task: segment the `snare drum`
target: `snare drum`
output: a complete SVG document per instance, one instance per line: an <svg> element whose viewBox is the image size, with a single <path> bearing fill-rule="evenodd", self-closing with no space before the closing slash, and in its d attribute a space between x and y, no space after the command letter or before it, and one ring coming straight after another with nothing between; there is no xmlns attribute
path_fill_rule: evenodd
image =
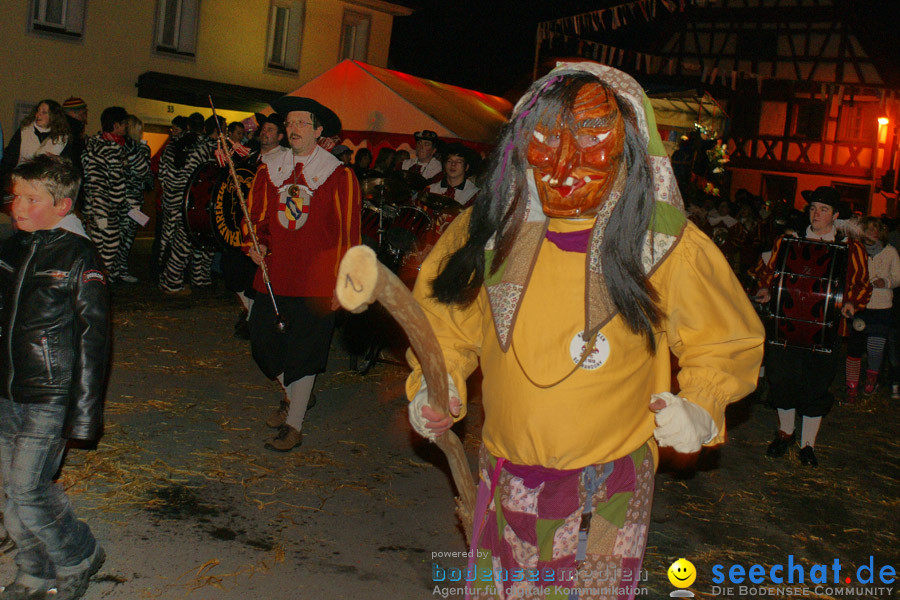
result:
<svg viewBox="0 0 900 600"><path fill-rule="evenodd" d="M831 353L834 349L838 334L838 328L844 291L844 275L846 270L847 246L842 244L784 237L775 263L776 267L772 285L771 316L767 330L767 343L778 346L803 348L817 352Z"/></svg>
<svg viewBox="0 0 900 600"><path fill-rule="evenodd" d="M196 247L208 249L240 248L242 244L241 224L243 216L235 186L228 169L219 167L216 162L209 162L199 166L190 179L182 208L184 225L190 240ZM238 163L234 166L244 199L248 195L253 183L255 171L252 165Z"/></svg>
<svg viewBox="0 0 900 600"><path fill-rule="evenodd" d="M220 174L221 168L214 162L208 162L197 168L190 178L182 206L182 216L185 229L192 244L201 248L217 248L217 242L213 234L212 222L209 216L209 205L212 194L212 189Z"/></svg>

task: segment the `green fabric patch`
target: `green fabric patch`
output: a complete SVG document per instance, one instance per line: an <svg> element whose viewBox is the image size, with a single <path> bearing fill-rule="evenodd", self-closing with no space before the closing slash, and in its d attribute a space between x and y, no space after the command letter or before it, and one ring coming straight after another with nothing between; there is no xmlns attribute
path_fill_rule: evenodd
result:
<svg viewBox="0 0 900 600"><path fill-rule="evenodd" d="M655 232L673 236L677 236L682 231L687 219L683 212L678 208L668 203L657 201L655 204L649 230Z"/></svg>
<svg viewBox="0 0 900 600"><path fill-rule="evenodd" d="M478 549L478 557L475 563L477 571L476 581L470 583L469 586L474 589L486 590L489 588L493 589L495 587L493 581L493 559L490 551L483 549ZM492 575L488 581L483 580L488 579L487 574L489 571ZM483 554L486 556L481 556Z"/></svg>
<svg viewBox="0 0 900 600"><path fill-rule="evenodd" d="M484 285L487 286L498 284L502 282L502 278L506 268L507 262L501 265L495 274L490 275L491 268L496 251L494 250L485 250L485 278Z"/></svg>
<svg viewBox="0 0 900 600"><path fill-rule="evenodd" d="M539 547L539 561L546 561L548 562L553 560L553 546L556 530L565 523L565 519L557 519L551 520L541 519L537 519L535 525L536 535Z"/></svg>
<svg viewBox="0 0 900 600"><path fill-rule="evenodd" d="M594 510L593 515L601 517L621 530L624 525L629 503L633 495L633 492L621 492L614 495L605 502L597 506Z"/></svg>
<svg viewBox="0 0 900 600"><path fill-rule="evenodd" d="M643 461L646 454L649 450L646 444L644 444L636 450L629 455L633 461L636 472Z"/></svg>
<svg viewBox="0 0 900 600"><path fill-rule="evenodd" d="M642 94L642 101L647 120L649 138L648 153L652 156L663 157L668 155L663 144L656 125L655 114L649 99L646 94Z"/></svg>

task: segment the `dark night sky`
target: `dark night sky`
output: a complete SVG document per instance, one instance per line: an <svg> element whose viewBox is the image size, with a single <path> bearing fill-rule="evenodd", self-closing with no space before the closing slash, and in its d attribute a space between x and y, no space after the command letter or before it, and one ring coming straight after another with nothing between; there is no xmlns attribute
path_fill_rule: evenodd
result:
<svg viewBox="0 0 900 600"><path fill-rule="evenodd" d="M536 24L541 21L568 16L608 6L621 4L626 0L411 0L408 5L418 2L419 8L409 17L395 17L388 68L497 95L507 95L512 88L523 92L530 80L533 64ZM900 0L842 0L849 1L850 11L870 38L866 46L870 51L879 51L900 65L895 28L900 21ZM662 11L652 26L641 19L617 31L603 32L603 41L617 47L628 47L646 42L647 38L654 35L653 28L660 25L677 26L679 15L673 17ZM644 51L653 52L652 48L643 47ZM693 6L694 12L705 9ZM895 79L900 86L900 73Z"/></svg>
<svg viewBox="0 0 900 600"><path fill-rule="evenodd" d="M433 1L423 0L422 7L409 17L395 18L388 67L415 75L494 94L501 95L530 75L532 70L536 25L539 21L593 9L603 4L596 1L572 0L457 0Z"/></svg>

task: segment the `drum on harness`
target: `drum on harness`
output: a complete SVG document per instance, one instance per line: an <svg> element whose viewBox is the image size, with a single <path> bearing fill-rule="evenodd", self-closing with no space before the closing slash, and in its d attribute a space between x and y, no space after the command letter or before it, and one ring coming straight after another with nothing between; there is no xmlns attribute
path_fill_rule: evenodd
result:
<svg viewBox="0 0 900 600"><path fill-rule="evenodd" d="M191 243L197 247L207 249L240 248L242 243L241 224L243 216L234 182L230 175L229 169L220 167L216 162L207 162L196 169L189 181L182 207L184 225ZM248 196L255 174L255 159L235 163L235 169L244 197Z"/></svg>
<svg viewBox="0 0 900 600"><path fill-rule="evenodd" d="M775 260L776 270L772 281L771 316L767 325L767 343L776 346L802 348L816 352L831 353L836 345L841 308L844 300L844 275L846 271L847 246L842 244L784 237Z"/></svg>

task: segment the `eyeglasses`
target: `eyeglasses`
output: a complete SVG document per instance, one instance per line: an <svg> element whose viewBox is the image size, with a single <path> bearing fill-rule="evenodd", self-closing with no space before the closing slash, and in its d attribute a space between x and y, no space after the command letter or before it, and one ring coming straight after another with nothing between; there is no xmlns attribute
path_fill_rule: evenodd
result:
<svg viewBox="0 0 900 600"><path fill-rule="evenodd" d="M311 122L295 120L289 120L284 122L286 127L290 126L297 127L307 127L305 126L313 127L313 123Z"/></svg>

